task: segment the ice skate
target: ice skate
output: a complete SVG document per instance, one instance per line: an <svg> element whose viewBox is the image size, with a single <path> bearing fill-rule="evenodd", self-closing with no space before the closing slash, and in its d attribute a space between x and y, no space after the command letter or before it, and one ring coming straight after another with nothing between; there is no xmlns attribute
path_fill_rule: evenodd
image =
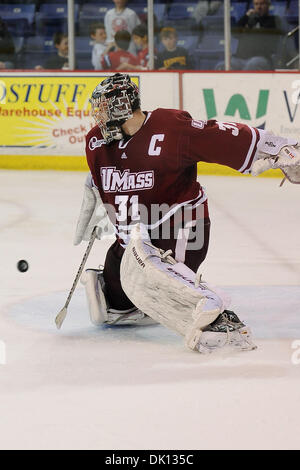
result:
<svg viewBox="0 0 300 470"><path fill-rule="evenodd" d="M228 347L236 350L247 351L256 349L258 347L253 343L251 330L243 323L239 319L237 315L233 312L228 310L224 310L213 323L204 328L199 336L199 340L194 349L197 350L201 353L209 353L224 347Z"/></svg>

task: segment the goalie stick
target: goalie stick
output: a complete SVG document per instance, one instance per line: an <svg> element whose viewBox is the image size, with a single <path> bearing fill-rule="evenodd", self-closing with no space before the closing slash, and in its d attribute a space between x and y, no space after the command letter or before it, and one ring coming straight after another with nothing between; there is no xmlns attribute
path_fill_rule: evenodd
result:
<svg viewBox="0 0 300 470"><path fill-rule="evenodd" d="M80 265L72 286L68 296L65 304L61 311L58 314L55 319L55 322L58 329L60 329L66 317L67 313L67 308L69 304L76 287L76 286L81 275L86 262L94 242L97 235L98 226L95 226L92 232L91 237L86 250L83 257L82 261Z"/></svg>

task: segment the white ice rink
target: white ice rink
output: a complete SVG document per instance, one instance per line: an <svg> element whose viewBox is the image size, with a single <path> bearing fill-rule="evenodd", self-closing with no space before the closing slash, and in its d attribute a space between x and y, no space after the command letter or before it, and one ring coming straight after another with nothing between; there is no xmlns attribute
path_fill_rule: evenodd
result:
<svg viewBox="0 0 300 470"><path fill-rule="evenodd" d="M0 449L300 449L300 363L300 297L300 234L299 213L300 187L287 183L279 189L279 179L203 176L201 180L209 195L212 232L209 254L203 266L203 277L229 291L233 299L232 307L252 328L259 349L253 352L216 354L208 357L186 350L180 337L160 326L95 328L89 322L83 290L79 285L68 309L68 316L60 332L56 330L54 320L65 301L83 255L86 245L74 247L72 243L77 216L79 211L85 174L65 172L1 171L0 179ZM109 242L96 241L86 266L95 268L103 261ZM25 273L18 272L15 265L19 259L27 259L31 268ZM5 344L6 365L2 359Z"/></svg>

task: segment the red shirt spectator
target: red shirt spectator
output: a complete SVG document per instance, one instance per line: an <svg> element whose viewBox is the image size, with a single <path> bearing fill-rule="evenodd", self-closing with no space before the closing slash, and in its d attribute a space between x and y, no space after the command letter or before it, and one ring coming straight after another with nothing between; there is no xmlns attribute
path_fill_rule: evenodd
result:
<svg viewBox="0 0 300 470"><path fill-rule="evenodd" d="M126 63L128 63L132 65L139 65L139 63L138 58L134 56L134 55L127 51L121 50L117 50L104 55L102 58L101 64L103 69L122 70L123 70L122 65Z"/></svg>
<svg viewBox="0 0 300 470"><path fill-rule="evenodd" d="M102 56L101 64L103 69L122 70L126 70L128 64L135 66L139 65L138 58L129 52L128 51L129 45L131 40L131 36L129 32L125 30L121 30L115 34L115 38L116 50Z"/></svg>

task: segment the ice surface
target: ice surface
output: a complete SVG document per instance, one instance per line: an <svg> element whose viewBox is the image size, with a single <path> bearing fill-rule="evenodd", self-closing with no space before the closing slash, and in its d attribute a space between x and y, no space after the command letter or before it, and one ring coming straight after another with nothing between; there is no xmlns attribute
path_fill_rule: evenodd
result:
<svg viewBox="0 0 300 470"><path fill-rule="evenodd" d="M267 339L294 338L296 333L300 331L300 317L299 310L300 286L220 286L222 290L229 294L232 300L231 308L239 315L240 319L251 326L255 338ZM53 315L59 312L65 302L68 292L55 292L27 299L13 305L9 310L9 315L24 326L57 334L56 326L53 322ZM96 327L91 324L87 312L87 304L83 288L78 287L68 308L68 314L60 333L67 336L84 335L89 336L94 334L103 338L107 335L107 327ZM122 326L108 327L114 330L120 330L120 336L125 339L129 331L131 336L134 329L155 342L156 338L161 337L165 340L167 332L170 341L175 335L161 326L150 328L130 326L127 330ZM177 341L182 342L179 336Z"/></svg>
<svg viewBox="0 0 300 470"><path fill-rule="evenodd" d="M293 341L300 338L300 267L299 187L287 183L279 190L277 179L217 177L205 176L201 178L209 194L212 229L209 255L203 266L204 278L225 289L232 297L232 307L252 328L259 350L242 353L222 352L206 357L186 350L180 337L160 326L96 328L89 323L83 289L79 285L68 308L68 315L60 331L56 330L54 319L64 304L86 247L73 247L72 242L85 177L83 173L12 171L0 171L0 281L0 340L6 344L7 365L0 365L0 449L133 449L300 448L300 365L292 364ZM109 241L95 243L87 266L94 267L103 262ZM21 273L15 268L19 259L26 259L30 265L29 272Z"/></svg>

